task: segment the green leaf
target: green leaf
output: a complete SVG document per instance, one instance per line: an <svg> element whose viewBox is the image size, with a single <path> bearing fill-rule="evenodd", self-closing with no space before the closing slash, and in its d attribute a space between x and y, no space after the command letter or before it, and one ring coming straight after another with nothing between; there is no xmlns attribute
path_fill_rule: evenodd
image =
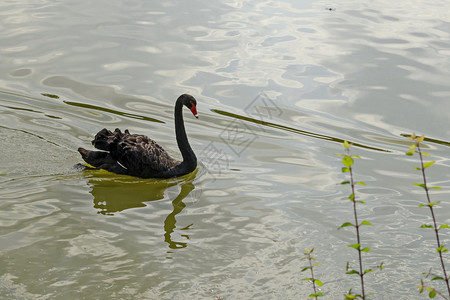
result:
<svg viewBox="0 0 450 300"><path fill-rule="evenodd" d="M347 271L346 274L358 274L359 276L359 272L355 270L349 270L351 271Z"/></svg>
<svg viewBox="0 0 450 300"><path fill-rule="evenodd" d="M360 181L356 182L354 183L356 184L365 186L367 185L363 182Z"/></svg>
<svg viewBox="0 0 450 300"><path fill-rule="evenodd" d="M309 295L310 298L321 297L319 296L324 296L324 293L322 292L317 292L319 293L314 293Z"/></svg>
<svg viewBox="0 0 450 300"><path fill-rule="evenodd" d="M342 167L342 173L345 173L350 172L350 168L344 167Z"/></svg>
<svg viewBox="0 0 450 300"><path fill-rule="evenodd" d="M345 155L347 156L344 156L342 160L342 164L347 167L351 167L352 166L354 162L353 158L349 157L351 156Z"/></svg>
<svg viewBox="0 0 450 300"><path fill-rule="evenodd" d="M349 155L353 158L361 159L362 158L358 155Z"/></svg>
<svg viewBox="0 0 450 300"><path fill-rule="evenodd" d="M421 136L416 139L416 143L419 144L423 141L424 141L425 138L423 134L422 136Z"/></svg>
<svg viewBox="0 0 450 300"><path fill-rule="evenodd" d="M448 252L448 249L444 247L446 246L443 245L437 248L437 250L438 253L443 253Z"/></svg>
<svg viewBox="0 0 450 300"><path fill-rule="evenodd" d="M424 169L429 167L435 164L435 161L429 161L431 162L424 163L423 166Z"/></svg>
<svg viewBox="0 0 450 300"><path fill-rule="evenodd" d="M303 272L310 269L309 265L308 267L303 267L305 268L301 269L301 272Z"/></svg>
<svg viewBox="0 0 450 300"><path fill-rule="evenodd" d="M435 187L428 187L429 190L434 189L438 190L442 190L442 187L438 186L433 186Z"/></svg>
<svg viewBox="0 0 450 300"><path fill-rule="evenodd" d="M350 181L343 181L342 180L341 185L350 184Z"/></svg>
<svg viewBox="0 0 450 300"><path fill-rule="evenodd" d="M422 293L424 290L424 283L422 278L421 280L421 284L418 288L420 289L419 293Z"/></svg>
<svg viewBox="0 0 450 300"><path fill-rule="evenodd" d="M417 167L416 167L413 169L419 171L422 170L421 168Z"/></svg>
<svg viewBox="0 0 450 300"><path fill-rule="evenodd" d="M413 140L415 140L417 137L413 131L413 134L409 136L408 135L408 139Z"/></svg>
<svg viewBox="0 0 450 300"><path fill-rule="evenodd" d="M411 156L417 151L413 150L410 150L405 153L405 154L409 156Z"/></svg>
<svg viewBox="0 0 450 300"><path fill-rule="evenodd" d="M368 270L364 270L364 274L368 273L373 271L373 269L366 269Z"/></svg>
<svg viewBox="0 0 450 300"><path fill-rule="evenodd" d="M353 226L354 228L355 225L349 222L346 222L342 224L338 229L345 228L343 227Z"/></svg>
<svg viewBox="0 0 450 300"><path fill-rule="evenodd" d="M363 201L360 200L355 202L359 203L364 204L367 202Z"/></svg>
<svg viewBox="0 0 450 300"><path fill-rule="evenodd" d="M436 186L432 187L427 188L430 190L433 189L442 190L442 187Z"/></svg>
<svg viewBox="0 0 450 300"><path fill-rule="evenodd" d="M431 279L432 281L435 280L444 280L444 278L439 276L436 276Z"/></svg>
<svg viewBox="0 0 450 300"><path fill-rule="evenodd" d="M319 262L315 264L311 267L315 267L323 263L321 262Z"/></svg>
<svg viewBox="0 0 450 300"><path fill-rule="evenodd" d="M355 194L353 193L349 195L348 198L349 200L354 201L355 197Z"/></svg>
<svg viewBox="0 0 450 300"><path fill-rule="evenodd" d="M355 243L357 244L347 245L347 246L355 249L358 250L360 249L360 244L359 243Z"/></svg>
<svg viewBox="0 0 450 300"><path fill-rule="evenodd" d="M450 229L450 226L447 224L443 224L439 226L439 229L445 229L443 228L447 229Z"/></svg>
<svg viewBox="0 0 450 300"><path fill-rule="evenodd" d="M434 228L433 225L430 225L424 224L419 227L421 228L429 228L433 229Z"/></svg>
<svg viewBox="0 0 450 300"><path fill-rule="evenodd" d="M368 221L363 221L362 220L361 225L369 225L373 226L373 224Z"/></svg>
<svg viewBox="0 0 450 300"><path fill-rule="evenodd" d="M422 183L413 183L413 185L421 187L425 189L426 187L426 185Z"/></svg>
<svg viewBox="0 0 450 300"><path fill-rule="evenodd" d="M436 294L437 294L435 290L433 290L429 292L429 298L435 298Z"/></svg>
<svg viewBox="0 0 450 300"><path fill-rule="evenodd" d="M366 247L361 250L363 252L369 252L370 251L370 247Z"/></svg>
<svg viewBox="0 0 450 300"><path fill-rule="evenodd" d="M314 281L315 284L321 287L323 284L320 280L316 279Z"/></svg>
<svg viewBox="0 0 450 300"><path fill-rule="evenodd" d="M350 147L350 143L349 145L348 141L344 141L342 145L344 148L348 150Z"/></svg>
<svg viewBox="0 0 450 300"><path fill-rule="evenodd" d="M426 152L421 152L422 155L426 156L430 156L430 154Z"/></svg>

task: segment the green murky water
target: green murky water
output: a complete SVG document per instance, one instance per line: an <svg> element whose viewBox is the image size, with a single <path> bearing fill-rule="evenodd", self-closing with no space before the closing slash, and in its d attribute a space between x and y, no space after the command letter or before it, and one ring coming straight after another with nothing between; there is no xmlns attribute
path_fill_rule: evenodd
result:
<svg viewBox="0 0 450 300"><path fill-rule="evenodd" d="M429 182L444 187L433 194L433 200L442 202L436 216L443 224L449 221L449 148L450 46L449 5L444 1L425 3L419 1L395 2L381 0L373 2L340 1L328 10L330 4L319 1L282 2L258 1L181 2L127 1L48 1L4 2L0 4L0 73L0 299L270 299L305 299L312 289L304 280L302 252L314 246L317 259L323 263L315 270L329 299L340 299L349 288L359 289L356 278L344 274L346 261L355 262L355 254L347 246L355 241L351 230L336 230L339 225L352 219L347 188L338 184L343 178L339 156L343 139L354 143L353 152L364 158L355 165L355 177L368 185L358 189L359 199L366 201L359 215L376 226L363 229L363 243L373 248L363 261L369 266L384 260L386 270L367 275L368 290L378 299L416 299L421 272L439 267L432 232L417 227L429 221L428 212L417 207L424 197L411 183L421 180L413 170L417 158L403 155L409 144L403 134L423 133L429 138L425 146L437 164L429 169ZM186 129L200 163L196 173L172 180L146 180L111 174L105 171L82 171L71 167L82 161L75 149L89 146L94 134L102 128L120 128L149 135L178 158L172 118L174 101L181 93L190 93L198 99L199 120L185 114ZM443 241L448 243L449 235L443 231Z"/></svg>

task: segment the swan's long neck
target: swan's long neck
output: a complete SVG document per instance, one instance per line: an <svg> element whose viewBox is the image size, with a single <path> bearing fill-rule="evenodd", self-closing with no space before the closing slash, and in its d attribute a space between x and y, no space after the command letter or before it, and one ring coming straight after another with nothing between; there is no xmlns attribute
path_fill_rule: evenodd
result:
<svg viewBox="0 0 450 300"><path fill-rule="evenodd" d="M183 117L183 105L181 101L176 101L174 116L175 120L175 130L177 142L178 146L183 158L182 164L189 169L195 170L197 163L197 159L188 141L185 129Z"/></svg>

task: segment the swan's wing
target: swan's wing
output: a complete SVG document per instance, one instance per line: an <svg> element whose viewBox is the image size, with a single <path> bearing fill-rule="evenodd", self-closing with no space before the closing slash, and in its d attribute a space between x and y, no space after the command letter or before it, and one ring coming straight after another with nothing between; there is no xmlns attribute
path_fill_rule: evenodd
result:
<svg viewBox="0 0 450 300"><path fill-rule="evenodd" d="M117 143L115 149L110 149L110 152L117 161L130 171L136 170L136 171L141 172L145 170L146 173L157 173L165 171L172 168L178 164L179 162L170 157L168 153L160 146L156 142L144 135L130 134L126 130L121 139Z"/></svg>

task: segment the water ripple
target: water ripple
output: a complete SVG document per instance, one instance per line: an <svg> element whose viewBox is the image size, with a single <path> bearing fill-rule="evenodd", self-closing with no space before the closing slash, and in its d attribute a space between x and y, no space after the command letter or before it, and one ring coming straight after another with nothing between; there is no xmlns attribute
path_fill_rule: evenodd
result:
<svg viewBox="0 0 450 300"><path fill-rule="evenodd" d="M361 207L361 216L376 225L364 232L364 240L372 249L366 263L376 263L381 256L390 268L372 276L371 290L381 297L394 291L410 300L416 293L417 274L436 264L433 256L424 253L434 247L432 234L416 228L430 219L417 205L424 200L420 190L411 190L411 183L420 180L412 168L418 164L416 157L405 157L410 131L425 132L427 150L436 162L429 173L429 183L446 187L431 196L443 206L435 214L446 223L450 159L448 154L449 32L447 2L342 1L332 8L319 1L262 1L189 2L129 2L112 4L106 1L44 1L22 4L4 2L0 4L1 45L0 110L0 254L8 258L0 263L0 298L71 298L75 289L82 298L270 298L297 299L310 293L310 286L301 283L302 249L316 247L325 293L342 295L353 283L345 277L342 262L349 261L347 244L354 242L353 232L335 229L351 216L345 187L337 184L345 179L340 172L340 143L348 139L354 143L353 152L363 157L355 164L355 176L368 184L356 191L367 204ZM75 149L88 145L100 128L127 128L138 133L147 133L179 158L173 127L173 104L178 95L188 92L198 99L199 120L185 117L187 131L200 163L198 172L189 177L166 181L136 179L95 170L79 171L71 167L82 160Z"/></svg>

